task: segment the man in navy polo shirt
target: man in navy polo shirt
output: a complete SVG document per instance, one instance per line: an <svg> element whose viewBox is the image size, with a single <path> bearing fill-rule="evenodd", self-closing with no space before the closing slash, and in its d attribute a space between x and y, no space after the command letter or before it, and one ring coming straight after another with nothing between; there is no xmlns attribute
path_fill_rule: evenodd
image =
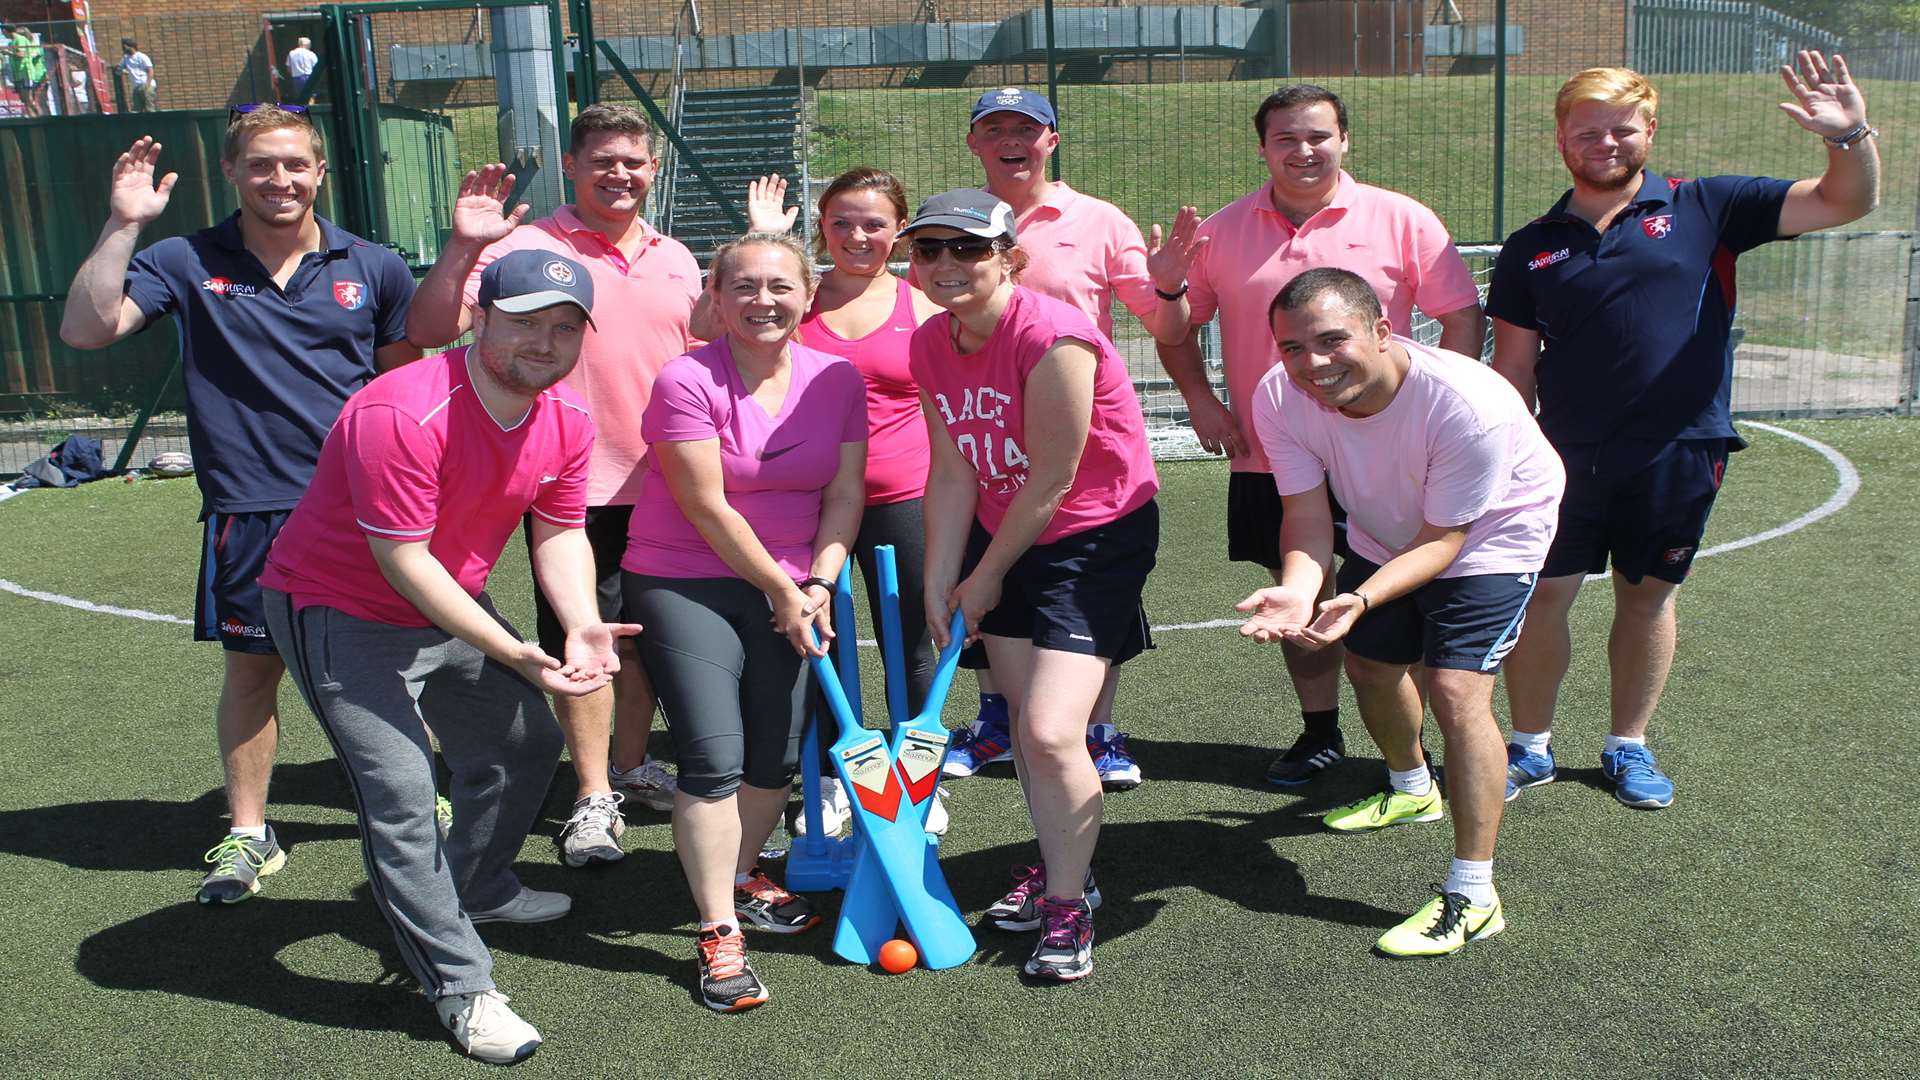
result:
<svg viewBox="0 0 1920 1080"><path fill-rule="evenodd" d="M322 440L348 398L375 374L421 355L405 340L404 320L415 286L402 259L317 217L312 208L326 172L323 138L303 114L264 106L237 113L227 132L221 168L235 188L240 209L225 221L189 236L165 239L134 256L139 231L166 210L177 173L154 178L161 145L148 136L137 140L114 164L109 221L69 289L61 339L77 349L104 348L171 314L177 315L193 457L203 498L205 538L196 608L196 640L220 640L227 660L216 716L231 818L231 832L204 857L214 866L197 893L201 904L239 903L258 890L258 877L278 870L286 859L264 817L268 782L278 740L277 691L285 669L268 634L258 578L274 536L314 475Z"/></svg>
<svg viewBox="0 0 1920 1080"><path fill-rule="evenodd" d="M1615 608L1608 648L1612 680L1610 728L1601 767L1622 803L1648 809L1671 805L1674 787L1645 746L1646 731L1675 653L1675 595L1697 551L1730 451L1742 448L1729 417L1736 256L1765 242L1854 221L1877 204L1879 162L1864 100L1841 58L1802 51L1797 71L1780 69L1793 98L1780 108L1826 143L1827 168L1820 178L1793 181L1737 176L1669 181L1644 169L1656 129L1657 92L1639 73L1614 67L1585 70L1565 83L1556 100L1557 143L1574 185L1553 208L1509 237L1495 266L1488 306L1496 333L1493 366L1539 407L1539 426L1562 456L1568 477L1558 530L1506 674L1513 723L1506 799L1556 776L1549 740L1556 697L1570 662L1569 612L1584 576L1613 568Z"/></svg>

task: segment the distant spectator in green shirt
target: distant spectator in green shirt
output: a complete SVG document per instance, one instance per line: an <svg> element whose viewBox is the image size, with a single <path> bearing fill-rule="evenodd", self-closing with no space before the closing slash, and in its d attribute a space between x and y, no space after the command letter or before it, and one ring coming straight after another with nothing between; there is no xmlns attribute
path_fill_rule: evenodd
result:
<svg viewBox="0 0 1920 1080"><path fill-rule="evenodd" d="M33 117L45 115L47 70L44 48L33 33L24 26L14 25L9 30L6 41L7 62L5 66L6 82L20 98L23 115Z"/></svg>

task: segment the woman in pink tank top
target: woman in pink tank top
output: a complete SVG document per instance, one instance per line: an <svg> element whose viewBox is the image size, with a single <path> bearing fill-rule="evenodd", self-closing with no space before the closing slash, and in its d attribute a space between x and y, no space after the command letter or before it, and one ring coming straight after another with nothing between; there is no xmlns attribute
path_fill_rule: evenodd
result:
<svg viewBox="0 0 1920 1080"><path fill-rule="evenodd" d="M1157 483L1141 410L1123 359L1087 316L1072 306L1015 284L1022 264L1010 206L984 191L961 188L929 199L906 227L916 278L943 311L911 334L910 366L930 429L930 462L925 499L927 557L924 601L935 644L943 644L951 611L964 610L969 637L981 640L1010 707L1012 752L1040 847L1040 866L1017 871L1015 889L988 910L988 919L1004 929L1042 931L1024 970L1030 976L1070 982L1092 973L1093 910L1101 901L1089 870L1102 816L1102 785L1084 734L1109 670L1149 646L1141 596L1158 544Z"/></svg>

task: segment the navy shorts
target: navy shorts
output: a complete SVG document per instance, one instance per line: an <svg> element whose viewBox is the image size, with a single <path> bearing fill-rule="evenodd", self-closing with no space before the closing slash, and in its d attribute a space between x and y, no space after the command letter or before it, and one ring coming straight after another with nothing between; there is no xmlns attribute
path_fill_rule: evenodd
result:
<svg viewBox="0 0 1920 1080"><path fill-rule="evenodd" d="M1236 472L1230 474L1227 511L1228 559L1235 562L1253 562L1275 571L1281 568L1282 558L1279 546L1279 533L1283 516L1283 502L1271 472ZM1349 554L1346 538L1346 513L1329 489L1328 498L1335 526L1334 553L1343 558Z"/></svg>
<svg viewBox="0 0 1920 1080"><path fill-rule="evenodd" d="M1043 545L1033 545L1017 559L1004 578L1000 603L979 622L982 634L1030 640L1037 647L1102 657L1117 665L1153 646L1141 599L1146 578L1155 565L1159 536L1158 504L1151 501L1121 518ZM992 538L976 520L972 528L960 577L963 581L980 560Z"/></svg>
<svg viewBox="0 0 1920 1080"><path fill-rule="evenodd" d="M1424 662L1427 667L1494 673L1517 642L1537 574L1502 573L1436 579L1405 596L1374 606L1356 621L1343 642L1350 653L1380 663L1402 665ZM1358 556L1348 556L1337 576L1339 592L1353 592L1378 571L1379 566Z"/></svg>
<svg viewBox="0 0 1920 1080"><path fill-rule="evenodd" d="M632 506L590 507L586 512L585 532L593 555L596 595L600 619L605 622L625 622L625 599L621 563L627 545ZM539 584L537 574L533 585L537 639L543 651L556 658L564 656L566 632ZM532 548L532 516L523 514L523 534L531 558Z"/></svg>
<svg viewBox="0 0 1920 1080"><path fill-rule="evenodd" d="M273 541L292 511L280 510L228 514L213 512L206 518L195 613L195 640L218 641L229 651L267 655L277 654L267 626L263 596L258 581Z"/></svg>
<svg viewBox="0 0 1920 1080"><path fill-rule="evenodd" d="M1637 584L1647 575L1677 585L1686 579L1720 488L1732 443L1723 438L1668 442L1625 440L1601 444L1578 444L1559 448L1567 476L1556 535L1541 575L1549 577L1604 573L1609 565L1630 583Z"/></svg>

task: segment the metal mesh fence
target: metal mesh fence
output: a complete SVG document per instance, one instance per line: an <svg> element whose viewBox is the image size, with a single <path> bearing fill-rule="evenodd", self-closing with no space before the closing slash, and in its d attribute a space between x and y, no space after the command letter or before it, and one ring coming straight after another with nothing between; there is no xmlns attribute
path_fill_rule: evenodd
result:
<svg viewBox="0 0 1920 1080"><path fill-rule="evenodd" d="M775 170L794 180L791 198L807 206L829 178L858 163L885 167L904 179L911 201L983 178L964 142L969 106L983 89L1011 85L1052 89L1060 115L1059 177L1080 191L1114 202L1144 228L1189 202L1210 213L1264 182L1250 117L1261 98L1283 82L1319 81L1347 99L1353 126L1346 166L1359 180L1410 193L1440 214L1483 282L1492 244L1549 206L1568 186L1554 140L1552 98L1566 75L1592 64L1630 64L1652 71L1662 99L1651 168L1672 175L1817 176L1825 161L1820 144L1774 107L1785 95L1774 66L1801 45L1832 49L1834 35L1741 0L1274 0L1244 5L1153 5L1064 0L1056 4L1049 62L1047 24L1037 0L602 0L591 9L592 80L576 58L570 112L587 100L650 102L681 137L660 142L664 163L648 204L651 220L700 252L737 231L746 178ZM538 105L502 115L507 89L549 78L536 59L545 7L516 22L493 10L365 14L342 42L296 20L269 20L216 34L188 16L95 28L102 45L130 32L152 53L163 85L155 125L186 104L282 96L292 35L312 36L321 54L350 47L357 97L350 104L329 84L312 91L322 106L359 116L358 160L332 162L339 209L423 266L439 252L451 186L463 170L492 159L518 160L536 215L558 203L560 134ZM1913 39L1889 32L1840 40L1856 66L1883 139L1883 205L1843 235L1766 246L1741 258L1734 407L1753 416L1912 410L1920 285L1920 145L1900 134L1920 128L1920 82ZM104 212L104 193L58 192L48 175L26 180L32 211L7 218L7 232L46 233L65 257L0 282L0 348L11 372L81 363L48 340L66 282ZM1183 412L1139 323L1115 311L1116 335L1169 453L1182 444ZM98 396L122 406L143 404L156 380L108 363L69 382L121 388ZM104 147L131 141L120 131L65 159L104 172ZM216 168L200 204L225 212ZM52 211L55 201L88 209L73 226ZM20 161L58 160L58 151L31 152Z"/></svg>

